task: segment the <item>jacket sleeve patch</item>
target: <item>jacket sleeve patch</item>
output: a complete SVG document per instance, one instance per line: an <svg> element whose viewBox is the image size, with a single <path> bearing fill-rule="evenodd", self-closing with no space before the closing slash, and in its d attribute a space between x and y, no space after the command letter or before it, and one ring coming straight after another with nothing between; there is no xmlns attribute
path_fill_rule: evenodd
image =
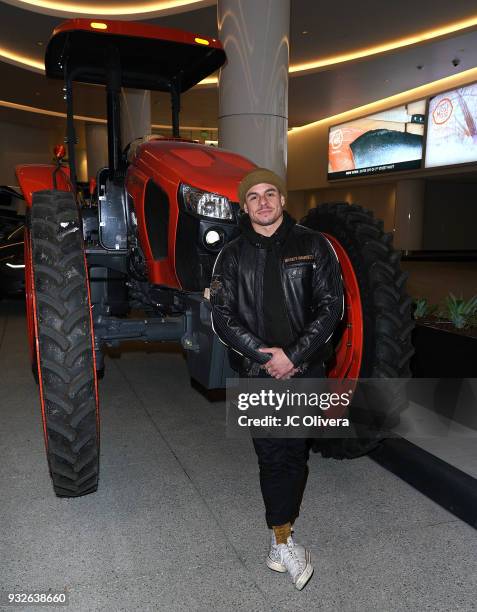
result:
<svg viewBox="0 0 477 612"><path fill-rule="evenodd" d="M218 292L222 289L223 286L221 281L218 276L217 276L212 279L212 280L210 284L210 295L211 297L216 296Z"/></svg>

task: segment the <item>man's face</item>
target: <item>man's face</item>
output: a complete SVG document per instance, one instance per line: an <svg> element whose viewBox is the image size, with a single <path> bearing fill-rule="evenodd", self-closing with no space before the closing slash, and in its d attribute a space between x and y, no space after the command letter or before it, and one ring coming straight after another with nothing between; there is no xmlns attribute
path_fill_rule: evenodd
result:
<svg viewBox="0 0 477 612"><path fill-rule="evenodd" d="M251 187L248 191L245 198L244 209L249 216L252 223L262 226L267 226L272 225L278 221L283 215L283 207L285 203L285 199L274 185L266 183L260 183Z"/></svg>

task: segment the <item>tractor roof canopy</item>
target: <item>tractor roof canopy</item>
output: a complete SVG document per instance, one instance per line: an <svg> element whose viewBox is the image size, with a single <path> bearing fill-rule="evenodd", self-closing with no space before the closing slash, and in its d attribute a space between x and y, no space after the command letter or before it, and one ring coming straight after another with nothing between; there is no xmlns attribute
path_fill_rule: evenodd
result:
<svg viewBox="0 0 477 612"><path fill-rule="evenodd" d="M66 73L72 80L98 84L106 84L106 72L109 59L113 53L119 62L121 69L121 85L125 87L165 91L170 91L173 83L179 94L187 90L222 66L226 58L222 45L218 40L200 36L179 30L146 24L107 20L73 19L63 23L55 29L47 47L45 59L46 74L50 77L64 79Z"/></svg>

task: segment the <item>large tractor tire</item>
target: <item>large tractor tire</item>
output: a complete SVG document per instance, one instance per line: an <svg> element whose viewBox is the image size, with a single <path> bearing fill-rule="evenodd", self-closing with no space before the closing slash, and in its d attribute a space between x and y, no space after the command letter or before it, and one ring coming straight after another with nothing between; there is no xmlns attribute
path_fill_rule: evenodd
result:
<svg viewBox="0 0 477 612"><path fill-rule="evenodd" d="M35 344L43 425L47 457L55 493L63 497L74 497L91 493L97 489L99 469L99 428L98 395L94 356L94 339L91 314L88 278L79 211L73 193L58 191L41 191L34 193L29 223L26 269L27 281L27 315L30 339Z"/></svg>
<svg viewBox="0 0 477 612"><path fill-rule="evenodd" d="M381 387L375 387L373 401L375 405L383 388L386 394L381 405L386 407L379 415L366 413L366 409L360 413L360 407L354 407L359 422L356 427L358 438L335 440L330 439L318 446L323 455L339 457L358 456L374 448L381 432L388 431L399 422L399 414L407 405L405 394L405 379L410 377L410 360L414 352L411 340L411 332L415 325L412 315L412 301L405 289L407 274L400 269L400 252L395 250L392 245L393 234L383 232L383 222L373 216L372 212L358 205L341 203L325 203L313 209L301 220L301 224L323 233L330 241L340 262L345 294L345 314L337 335L340 341L336 344L334 357L329 366L328 376L338 378L390 379Z"/></svg>

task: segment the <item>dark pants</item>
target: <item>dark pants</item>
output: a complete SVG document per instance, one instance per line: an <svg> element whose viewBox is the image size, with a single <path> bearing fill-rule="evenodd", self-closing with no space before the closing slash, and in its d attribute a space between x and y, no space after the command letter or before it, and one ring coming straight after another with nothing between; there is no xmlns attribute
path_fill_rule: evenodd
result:
<svg viewBox="0 0 477 612"><path fill-rule="evenodd" d="M253 442L258 458L261 490L265 506L265 516L268 527L282 525L288 522L293 522L297 517L308 474L308 448L307 439L273 438L254 438Z"/></svg>
<svg viewBox="0 0 477 612"><path fill-rule="evenodd" d="M260 478L260 485L266 512L265 516L268 527L282 525L288 522L293 522L297 518L308 474L309 441L305 438L253 438L253 443L258 459ZM303 378L320 378L325 376L325 369L323 363L318 363L299 376ZM265 372L260 374L257 378L270 378Z"/></svg>

